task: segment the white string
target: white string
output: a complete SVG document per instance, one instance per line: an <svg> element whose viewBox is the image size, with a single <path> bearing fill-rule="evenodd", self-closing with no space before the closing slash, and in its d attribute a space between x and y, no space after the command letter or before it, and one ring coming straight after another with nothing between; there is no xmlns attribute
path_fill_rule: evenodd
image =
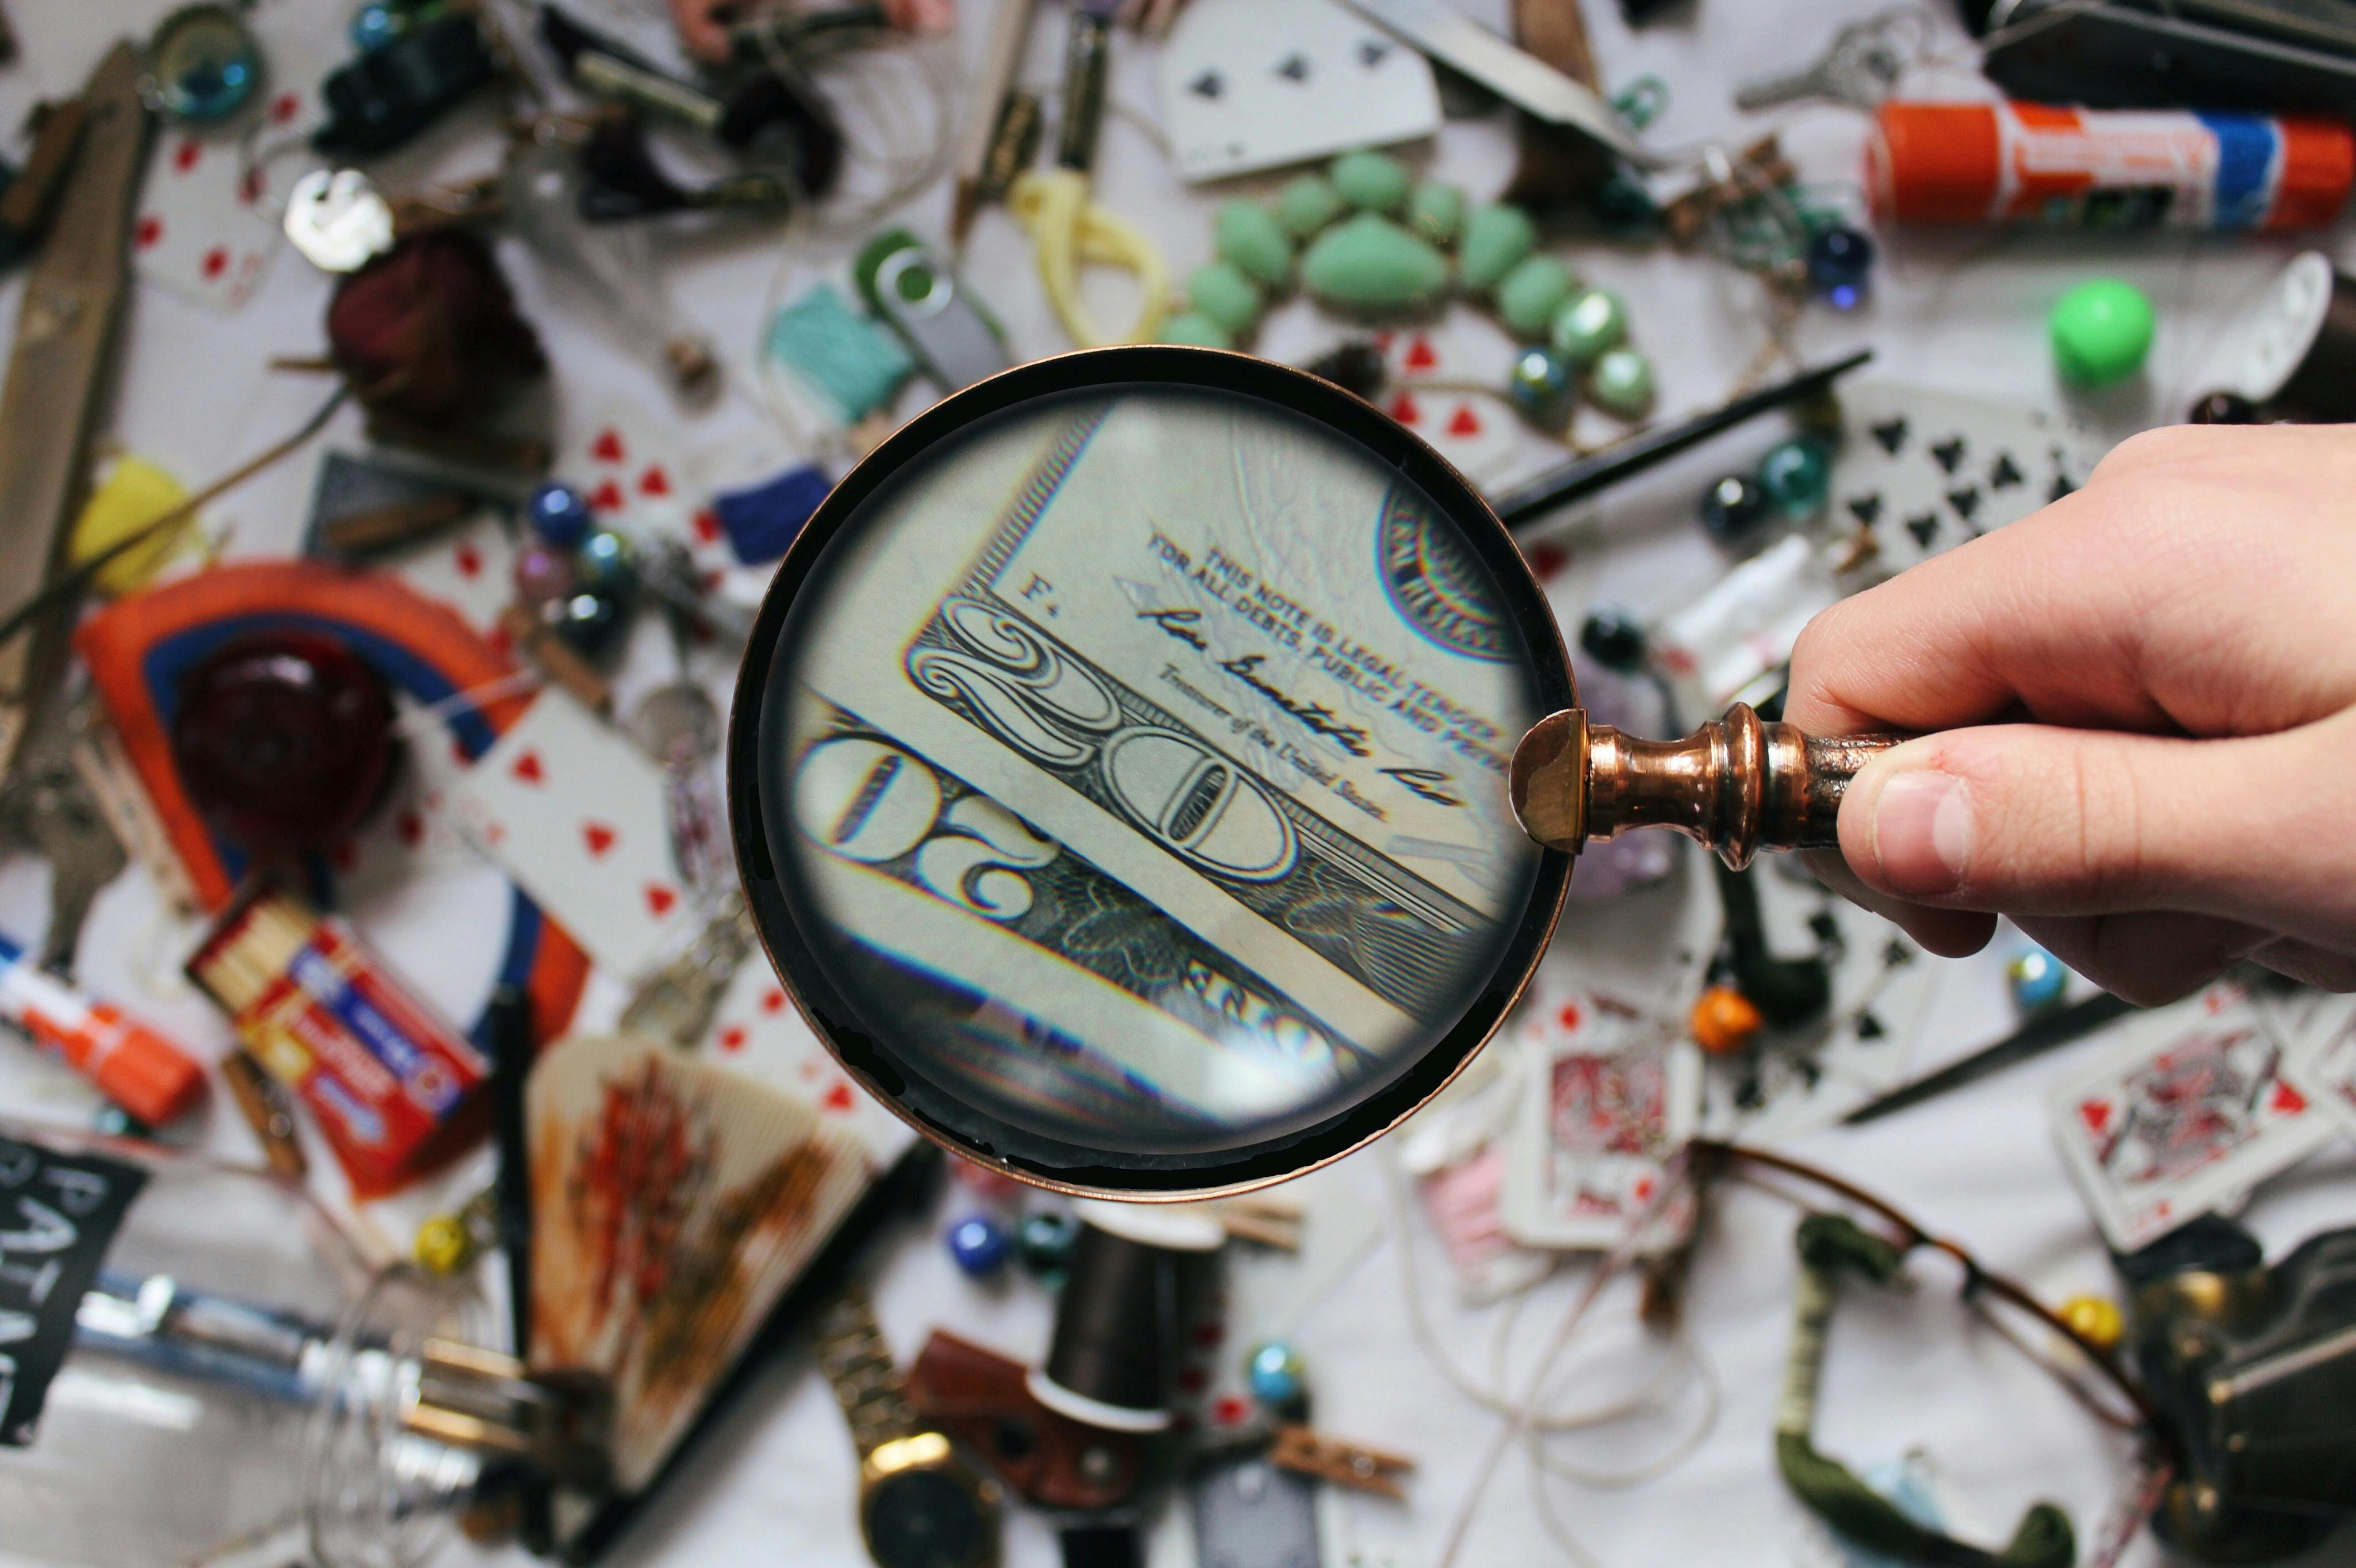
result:
<svg viewBox="0 0 2356 1568"><path fill-rule="evenodd" d="M1448 1534L1438 1568L1451 1568L1501 1457L1514 1444L1526 1438L1535 1445L1545 1433L1598 1424L1643 1407L1646 1399L1575 1412L1545 1409L1545 1399L1557 1362L1603 1289L1634 1260L1657 1219L1688 1182L1686 1159L1682 1152L1672 1159L1661 1189L1632 1220L1627 1235L1598 1262L1573 1299L1530 1378L1528 1397L1517 1403L1475 1383L1440 1349L1427 1314L1413 1259L1413 1230L1407 1220L1406 1176L1394 1157L1386 1164L1392 1187L1405 1297L1411 1328L1419 1348L1450 1382L1476 1403L1507 1417L1481 1466ZM1591 1567L1594 1560L1551 1518L1548 1527L1566 1549ZM1714 1424L1719 1405L1714 1377L1707 1377L1706 1423ZM1702 1438L1696 1434L1658 1465L1664 1470L1683 1458ZM1569 1478L1578 1479L1575 1467L1547 1466Z"/></svg>

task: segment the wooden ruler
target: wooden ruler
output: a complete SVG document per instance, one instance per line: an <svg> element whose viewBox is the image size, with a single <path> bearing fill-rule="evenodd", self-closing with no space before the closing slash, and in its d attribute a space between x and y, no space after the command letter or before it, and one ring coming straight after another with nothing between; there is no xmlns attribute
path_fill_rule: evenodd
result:
<svg viewBox="0 0 2356 1568"><path fill-rule="evenodd" d="M150 121L137 91L140 55L124 41L102 59L84 89L82 143L59 198L48 236L32 263L0 401L0 616L27 601L60 565L67 533L87 486L90 444L128 285L131 215L148 147ZM72 616L61 607L0 648L0 779L13 764L37 708L62 674Z"/></svg>

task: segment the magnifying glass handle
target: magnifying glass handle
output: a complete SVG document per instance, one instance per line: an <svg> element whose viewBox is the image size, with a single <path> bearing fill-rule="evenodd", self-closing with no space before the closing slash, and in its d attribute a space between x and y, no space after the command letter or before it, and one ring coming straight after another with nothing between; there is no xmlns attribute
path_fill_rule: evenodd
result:
<svg viewBox="0 0 2356 1568"><path fill-rule="evenodd" d="M1737 704L1723 717L1675 742L1638 739L1589 722L1583 710L1569 708L1533 725L1515 749L1509 774L1512 803L1526 832L1549 848L1576 853L1586 843L1643 827L1669 827L1715 850L1730 866L1740 870L1761 851L1837 847L1838 810L1848 783L1869 758L1910 737L1892 734L1826 738L1805 736L1787 723L1763 721L1749 704Z"/></svg>

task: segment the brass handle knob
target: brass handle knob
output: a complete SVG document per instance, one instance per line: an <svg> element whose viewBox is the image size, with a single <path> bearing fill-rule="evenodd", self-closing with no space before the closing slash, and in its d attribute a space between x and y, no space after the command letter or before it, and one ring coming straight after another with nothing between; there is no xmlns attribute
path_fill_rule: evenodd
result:
<svg viewBox="0 0 2356 1568"><path fill-rule="evenodd" d="M1716 850L1730 866L1740 870L1761 851L1836 847L1838 808L1849 781L1869 759L1908 737L1889 734L1828 738L1806 736L1790 724L1763 722L1748 704L1738 704L1723 717L1676 741L1636 740L1610 726L1590 725L1580 708L1556 713L1532 727L1516 747L1508 775L1513 806L1526 832L1545 846L1575 854L1586 843L1642 827L1670 827Z"/></svg>

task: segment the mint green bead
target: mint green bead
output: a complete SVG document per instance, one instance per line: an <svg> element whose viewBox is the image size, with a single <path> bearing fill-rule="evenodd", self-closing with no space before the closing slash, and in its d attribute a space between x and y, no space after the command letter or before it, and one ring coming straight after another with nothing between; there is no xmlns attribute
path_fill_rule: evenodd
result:
<svg viewBox="0 0 2356 1568"><path fill-rule="evenodd" d="M1263 305L1259 291L1250 279L1230 263L1220 261L1199 266L1187 275L1186 289L1192 314L1204 316L1232 335L1247 334L1258 321Z"/></svg>
<svg viewBox="0 0 2356 1568"><path fill-rule="evenodd" d="M1627 420L1640 418L1651 410L1655 395L1654 372L1647 358L1633 349L1617 347L1601 355L1588 373L1586 388L1589 398L1604 412Z"/></svg>
<svg viewBox="0 0 2356 1568"><path fill-rule="evenodd" d="M1254 280L1271 288L1283 286L1290 274L1293 242L1275 215L1258 203L1235 199L1221 204L1215 218L1214 233L1215 253Z"/></svg>
<svg viewBox="0 0 2356 1568"><path fill-rule="evenodd" d="M1406 204L1411 179L1404 166L1385 154L1362 150L1343 155L1334 161L1330 170L1333 185L1344 200L1361 210L1387 214L1396 213Z"/></svg>
<svg viewBox="0 0 2356 1568"><path fill-rule="evenodd" d="M1307 240L1341 216L1348 205L1328 179L1313 174L1300 177L1288 184L1278 199L1278 216L1283 227L1299 239Z"/></svg>
<svg viewBox="0 0 2356 1568"><path fill-rule="evenodd" d="M1559 306L1549 323L1549 339L1556 352L1573 367L1588 365L1626 339L1628 318L1624 304L1612 292L1599 288L1587 290Z"/></svg>
<svg viewBox="0 0 2356 1568"><path fill-rule="evenodd" d="M2151 348L2156 329L2156 314L2148 298L2134 286L2119 280L2089 281L2068 291L2054 306L2050 320L2050 331L2060 371L2066 381L2083 387L2098 387L2126 379L2142 368Z"/></svg>
<svg viewBox="0 0 2356 1568"><path fill-rule="evenodd" d="M1579 285L1568 265L1555 256L1531 255L1512 269L1495 286L1495 306L1503 325L1518 337L1533 339L1545 337L1552 320Z"/></svg>
<svg viewBox="0 0 2356 1568"><path fill-rule="evenodd" d="M1233 339L1226 330L1216 322L1195 309L1172 314L1163 321L1160 336L1163 343L1217 349L1233 348Z"/></svg>
<svg viewBox="0 0 2356 1568"><path fill-rule="evenodd" d="M1448 259L1435 248L1393 222L1371 213L1361 213L1328 230L1310 247L1301 263L1303 285L1323 302L1344 308L1376 314L1422 308L1437 302L1448 284Z"/></svg>
<svg viewBox="0 0 2356 1568"><path fill-rule="evenodd" d="M1468 290L1483 293L1496 286L1532 252L1536 244L1536 227L1529 215L1521 209L1505 204L1489 204L1475 209L1465 222L1460 257L1464 285Z"/></svg>
<svg viewBox="0 0 2356 1568"><path fill-rule="evenodd" d="M1436 245L1445 247L1453 244L1462 228L1465 211L1465 199L1460 188L1438 181L1423 181L1415 186L1408 200L1408 226Z"/></svg>

